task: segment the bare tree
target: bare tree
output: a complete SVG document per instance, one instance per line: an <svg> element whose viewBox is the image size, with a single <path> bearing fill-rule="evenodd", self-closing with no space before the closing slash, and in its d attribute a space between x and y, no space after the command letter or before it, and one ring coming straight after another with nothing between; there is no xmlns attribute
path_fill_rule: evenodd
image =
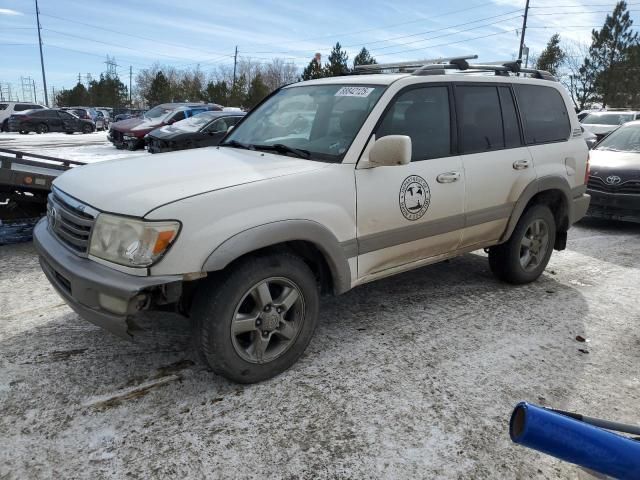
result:
<svg viewBox="0 0 640 480"><path fill-rule="evenodd" d="M565 42L563 49L566 55L562 64L558 72L560 80L568 90L576 109L581 110L585 109L588 105L596 99L596 76L592 62L586 60L590 59L589 50L589 45L581 42Z"/></svg>

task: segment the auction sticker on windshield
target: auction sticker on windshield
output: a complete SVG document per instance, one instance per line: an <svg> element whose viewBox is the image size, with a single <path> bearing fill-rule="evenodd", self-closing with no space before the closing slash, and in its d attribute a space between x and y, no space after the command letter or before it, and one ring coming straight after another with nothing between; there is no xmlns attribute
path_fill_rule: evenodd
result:
<svg viewBox="0 0 640 480"><path fill-rule="evenodd" d="M347 86L343 87L335 93L336 97L344 96L353 97L367 97L371 92L375 90L375 88L369 87Z"/></svg>

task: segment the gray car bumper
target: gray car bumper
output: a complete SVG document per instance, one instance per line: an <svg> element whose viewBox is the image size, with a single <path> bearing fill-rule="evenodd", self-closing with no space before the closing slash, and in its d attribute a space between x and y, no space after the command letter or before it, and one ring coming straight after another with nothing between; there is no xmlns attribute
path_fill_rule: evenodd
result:
<svg viewBox="0 0 640 480"><path fill-rule="evenodd" d="M591 200L591 196L587 194L581 194L581 195L573 199L573 204L571 210L571 224L575 223L581 219L585 216L589 206Z"/></svg>
<svg viewBox="0 0 640 480"><path fill-rule="evenodd" d="M33 236L35 245L40 257L40 264L45 274L58 293L73 310L86 320L126 339L131 339L128 320L140 309L149 304L153 293L172 285L173 294L180 290L182 275L141 277L122 273L75 254L62 245L49 231L47 219L43 218L35 227ZM124 311L116 313L105 308L104 305L112 305L115 299L117 303L125 305Z"/></svg>

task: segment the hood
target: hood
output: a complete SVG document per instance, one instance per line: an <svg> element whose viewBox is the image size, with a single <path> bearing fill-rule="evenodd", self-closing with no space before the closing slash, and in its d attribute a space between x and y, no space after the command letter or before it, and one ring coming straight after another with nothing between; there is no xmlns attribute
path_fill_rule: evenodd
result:
<svg viewBox="0 0 640 480"><path fill-rule="evenodd" d="M277 177L301 173L327 167L324 163L261 152L226 148L210 147L206 148L153 155L145 154L133 157L90 164L68 170L54 181L55 186L69 195L100 210L141 217L156 207L191 196Z"/></svg>
<svg viewBox="0 0 640 480"><path fill-rule="evenodd" d="M113 125L113 129L125 133L130 133L138 137L139 137L164 124L164 118L157 118L153 119L143 118L133 118L118 122Z"/></svg>
<svg viewBox="0 0 640 480"><path fill-rule="evenodd" d="M582 125L585 129L597 135L607 134L611 132L619 127L619 125L591 124L586 125Z"/></svg>
<svg viewBox="0 0 640 480"><path fill-rule="evenodd" d="M191 135L197 134L202 125L198 126L188 125L183 126L178 124L183 122L178 122L177 124L164 126L155 129L149 133L149 135L159 139L164 139L173 138L182 135L186 134Z"/></svg>
<svg viewBox="0 0 640 480"><path fill-rule="evenodd" d="M640 153L626 152L620 152L601 150L590 150L590 157L591 175L600 177L615 173L616 175L632 178L640 178Z"/></svg>

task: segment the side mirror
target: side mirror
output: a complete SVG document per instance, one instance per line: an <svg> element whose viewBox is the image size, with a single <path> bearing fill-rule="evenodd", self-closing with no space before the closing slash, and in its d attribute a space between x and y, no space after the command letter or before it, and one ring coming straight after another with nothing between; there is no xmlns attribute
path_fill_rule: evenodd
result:
<svg viewBox="0 0 640 480"><path fill-rule="evenodd" d="M403 165L410 163L412 154L412 145L410 136L400 135L390 135L381 138L376 141L369 152L369 162L373 167Z"/></svg>
<svg viewBox="0 0 640 480"><path fill-rule="evenodd" d="M231 132L233 130L234 126L232 125L233 126L229 126L227 130L227 133Z"/></svg>

